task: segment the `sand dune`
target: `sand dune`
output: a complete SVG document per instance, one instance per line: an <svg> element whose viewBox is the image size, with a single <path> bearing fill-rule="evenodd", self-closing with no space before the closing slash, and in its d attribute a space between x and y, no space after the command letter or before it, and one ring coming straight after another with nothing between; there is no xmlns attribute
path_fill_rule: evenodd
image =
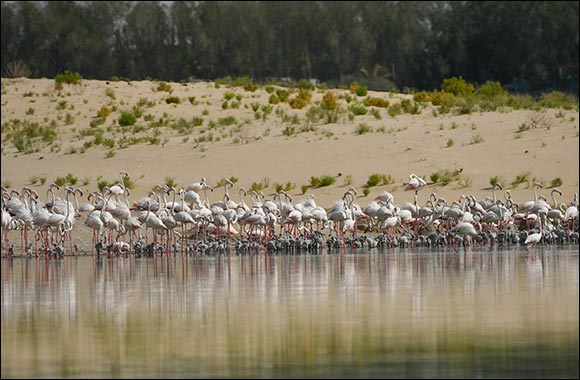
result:
<svg viewBox="0 0 580 380"><path fill-rule="evenodd" d="M419 193L419 201L424 202L431 190L450 201L462 194L474 194L478 199L491 195L489 177L501 176L517 201L532 199L532 191L528 184L535 178L547 186L540 192L549 197L549 182L558 177L563 180L561 201L568 203L579 186L579 113L575 110L476 112L467 115L445 114L434 115L432 106L425 107L419 115L403 114L392 118L384 108L375 108L380 120L369 113L349 119L348 112L343 112L336 123L306 123L308 108L292 110L287 103L272 105L271 112L263 118L270 94L263 87L252 93L239 87L217 87L212 83L169 83L173 92L157 91L158 82L113 82L86 80L79 86L66 85L60 93L54 90L54 79L2 79L2 183L17 189L29 184L32 177L46 177L46 184L31 186L42 194L54 178L72 173L84 190L96 190L99 176L113 182L121 169L127 171L136 184L132 198L144 196L156 183L164 183L167 177L174 177L176 183L183 187L204 177L214 186L220 179L235 176L238 180L233 190L264 180L270 184L264 191L271 198L275 183L292 184L296 187L289 192L296 200L302 197L301 185L308 185L310 176L330 175L337 176L335 185L306 190L315 195L318 204L328 207L346 191L349 182L358 189L358 202L364 206L383 190L391 191L397 204L413 198L413 193L402 191L410 173L415 173L428 181L432 173L442 169L461 170L462 182L430 186ZM6 127L16 119L46 124L56 120L60 149L46 147L32 154L19 153L6 133ZM143 107L143 116L135 124L146 127L150 124L143 119L177 121L182 118L189 122L195 117L203 118L203 124L184 134L164 125L133 134L130 127L118 127L120 111L128 111L141 100L151 104ZM106 159L109 148L95 145L80 153L84 142L94 140L94 136L79 137L80 130L88 130L99 109L106 105L114 110L102 126L105 138L115 139L114 156ZM363 187L372 173L391 175L395 183L372 187L368 196L363 196ZM157 145L146 142L119 149L118 144L120 137L153 136L155 132L162 143ZM393 104L410 95L369 92L370 96L386 98ZM540 116L545 124L521 133L516 133L519 127ZM529 181L514 187L510 183L523 172L529 172ZM326 91L316 90L309 106L317 105ZM363 123L373 131L358 135L354 130ZM233 125L220 126L220 118L234 117ZM179 96L181 104L166 104L168 96ZM222 108L228 91L235 96ZM345 111L349 105L341 98L338 105ZM209 200L220 199L222 192L214 192ZM348 94L348 90L335 89L335 95ZM289 132L292 126L296 133L286 137ZM195 105L187 99L195 96ZM446 147L451 139L454 146ZM199 142L204 135L206 142Z"/></svg>

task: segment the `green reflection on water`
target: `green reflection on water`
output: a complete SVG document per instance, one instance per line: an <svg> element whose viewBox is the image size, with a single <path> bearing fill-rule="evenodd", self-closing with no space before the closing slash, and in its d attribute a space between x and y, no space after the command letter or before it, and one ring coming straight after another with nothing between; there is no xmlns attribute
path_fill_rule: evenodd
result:
<svg viewBox="0 0 580 380"><path fill-rule="evenodd" d="M530 258L516 251L475 252L464 255L441 253L401 253L345 255L211 258L99 259L90 257L66 258L63 262L25 259L2 262L2 377L381 377L578 377L578 305L578 251L551 250Z"/></svg>

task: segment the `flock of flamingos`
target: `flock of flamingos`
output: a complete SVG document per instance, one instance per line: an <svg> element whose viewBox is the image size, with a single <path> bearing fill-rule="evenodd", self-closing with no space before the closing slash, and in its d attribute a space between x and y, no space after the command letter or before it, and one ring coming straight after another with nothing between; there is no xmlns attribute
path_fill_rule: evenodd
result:
<svg viewBox="0 0 580 380"><path fill-rule="evenodd" d="M59 186L51 183L43 203L38 193L26 186L20 192L2 187L2 256L14 257L14 244L20 239L21 255L61 259L66 254L81 254L73 236L74 226L80 224L92 231L91 255L159 255L177 253L192 255L226 253L233 249L236 253L320 251L326 247L330 249L385 248L403 246L453 247L455 251L462 245L465 253L469 245L526 245L528 252L537 244L578 244L579 231L578 196L576 192L569 204L559 203L555 196L563 196L558 188L551 189L551 204L544 195L538 195L541 184L533 183L533 200L517 203L508 189L503 192L503 200L496 197L496 190L504 191L501 184L494 185L491 197L480 200L469 194L451 202L433 192L424 204L418 203L418 192L429 184L412 173L404 189L415 192L413 203L395 204L394 197L385 190L364 207L355 202L357 191L353 186L338 200L327 209L317 205L313 195L307 195L296 203L288 193L281 191L268 200L261 192L249 192L239 187L239 202L235 201L229 193L234 184L226 179L219 201L209 203L208 191L215 194L221 191L208 186L205 178L179 190L160 184L145 197L133 202L129 201L130 191L125 187L123 179L128 173L121 171L119 184L86 195L88 202L81 205L78 200L84 196L82 190L68 185L63 188L64 199L58 197Z"/></svg>

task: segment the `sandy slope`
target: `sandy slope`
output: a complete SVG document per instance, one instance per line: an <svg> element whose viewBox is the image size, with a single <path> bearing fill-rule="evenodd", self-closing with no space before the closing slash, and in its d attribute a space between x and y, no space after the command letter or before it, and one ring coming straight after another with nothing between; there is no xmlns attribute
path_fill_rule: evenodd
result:
<svg viewBox="0 0 580 380"><path fill-rule="evenodd" d="M268 195L274 194L274 183L293 183L296 187L290 192L296 200L302 198L300 186L309 184L310 176L343 174L333 186L309 190L320 205L328 207L346 191L345 178L350 175L354 186L359 190L358 202L364 206L383 190L392 191L396 203L412 200L413 194L402 190L410 172L428 179L432 172L442 169L463 169L462 175L472 181L467 188L454 183L445 186L435 185L420 192L419 201L424 201L431 190L450 201L462 194L474 194L478 199L491 194L489 180L493 176L504 176L507 189L517 174L528 171L547 185L556 177L563 179L563 201L568 203L579 187L579 112L551 110L545 112L548 128L537 128L518 134L514 132L536 114L533 110L477 113L466 115L434 115L430 106L419 115L404 114L393 118L380 108L380 120L369 114L349 120L345 112L336 124L316 124L317 130L284 137L282 130L291 125L276 114L277 108L289 115L299 115L296 131L305 126L307 108L293 111L287 104L275 105L266 120L256 119L251 104L267 105L269 95L263 88L251 93L240 88L215 87L212 83L185 84L171 83L173 95L183 99L180 105L166 104L167 92L155 91L157 83L148 81L127 83L84 80L82 86L65 86L59 98L52 79L2 79L2 126L14 119L40 122L57 120L61 149L52 153L47 149L28 155L17 153L13 143L2 137L1 182L18 189L28 184L32 176L47 177L47 183L68 173L90 181L83 189L95 190L98 175L110 181L118 177L119 170L126 170L136 182L132 200L144 196L153 185L173 176L180 186L199 181L204 175L212 186L222 178L234 176L239 179L234 190L268 178L271 185L264 191ZM172 119L202 117L204 122L190 134L180 135L169 128L158 128L167 142L159 145L143 143L123 149L115 148L115 157L104 158L108 149L102 146L91 147L84 153L77 153L84 141L91 141L93 137L78 138L79 131L87 128L99 109L106 104L118 106L102 127L116 126L120 110L129 110L142 98L155 102L154 106L144 110L144 114ZM363 186L371 173L390 174L395 178L395 184L373 187L368 197L362 197ZM200 133L211 122L232 115L242 127L228 126ZM221 109L226 92L243 95L238 109ZM532 198L532 190L524 183L511 191L519 202ZM383 97L396 104L405 95L369 92L372 96ZM353 131L361 124L369 125L375 132L358 135ZM195 144L194 139L213 132L214 141ZM113 127L104 137L121 138L120 127ZM315 91L311 105L322 99L324 91ZM75 119L71 125L64 125L67 112ZM477 144L469 144L476 134L485 140ZM210 201L221 199L222 191L211 194ZM57 110L58 102L67 101L65 110ZM114 101L105 92L111 88L116 96ZM199 104L193 105L187 100L194 95ZM35 189L44 193L46 186L35 185ZM349 90L334 90L337 95L347 94ZM64 154L76 146L77 154ZM453 147L446 147L448 139L453 139ZM341 108L346 109L347 103L340 99ZM137 124L147 125L141 117ZM549 188L540 192L549 196ZM25 113L34 108L34 115Z"/></svg>

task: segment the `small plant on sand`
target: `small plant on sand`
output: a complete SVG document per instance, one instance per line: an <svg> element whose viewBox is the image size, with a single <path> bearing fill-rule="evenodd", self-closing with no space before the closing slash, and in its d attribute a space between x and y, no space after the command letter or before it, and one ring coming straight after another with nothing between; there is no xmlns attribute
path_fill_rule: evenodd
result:
<svg viewBox="0 0 580 380"><path fill-rule="evenodd" d="M370 193L370 189L368 188L364 188L363 191L363 196L365 197L369 195Z"/></svg>
<svg viewBox="0 0 580 380"><path fill-rule="evenodd" d="M367 134L365 133L372 132L372 128L370 127L366 124L360 124L355 130L355 134L360 135Z"/></svg>
<svg viewBox="0 0 580 380"><path fill-rule="evenodd" d="M358 104L354 104L349 108L352 113L353 114L358 116L360 115L364 115L369 111L362 105Z"/></svg>
<svg viewBox="0 0 580 380"><path fill-rule="evenodd" d="M120 126L129 126L134 125L137 119L133 113L129 112L122 112L122 113L118 120Z"/></svg>
<svg viewBox="0 0 580 380"><path fill-rule="evenodd" d="M454 143L453 139L450 138L450 140L449 138L446 145L448 149L449 148L453 146L454 144Z"/></svg>
<svg viewBox="0 0 580 380"><path fill-rule="evenodd" d="M446 185L454 181L459 181L461 178L461 174L462 170L460 169L453 170L447 169L439 170L431 174L430 177L431 182L436 183L440 183Z"/></svg>
<svg viewBox="0 0 580 380"><path fill-rule="evenodd" d="M308 189L311 186L307 185L302 185L301 187L301 191L302 193L300 194L305 194Z"/></svg>
<svg viewBox="0 0 580 380"><path fill-rule="evenodd" d="M165 102L168 104L179 104L181 103L181 99L179 97L175 96L171 96L167 98L166 97Z"/></svg>
<svg viewBox="0 0 580 380"><path fill-rule="evenodd" d="M473 135L470 141L470 145L477 144L484 142L484 141L483 137L479 134Z"/></svg>
<svg viewBox="0 0 580 380"><path fill-rule="evenodd" d="M159 82L155 90L158 91L164 91L170 93L173 91L170 85L165 82Z"/></svg>
<svg viewBox="0 0 580 380"><path fill-rule="evenodd" d="M54 181L55 184L61 187L65 185L66 183L66 177L59 177L61 176L57 177L56 178Z"/></svg>
<svg viewBox="0 0 580 380"><path fill-rule="evenodd" d="M74 186L77 184L78 180L78 178L72 174L70 173L69 172L65 178L66 182L71 185Z"/></svg>
<svg viewBox="0 0 580 380"><path fill-rule="evenodd" d="M515 178L511 183L512 187L516 187L520 184L525 182L529 184L530 180L530 175L532 174L528 171L524 172L523 172L516 176Z"/></svg>
<svg viewBox="0 0 580 380"><path fill-rule="evenodd" d="M106 96L108 96L112 100L116 100L115 91L111 88L107 88L105 92Z"/></svg>
<svg viewBox="0 0 580 380"><path fill-rule="evenodd" d="M369 177L365 185L367 187L373 187L379 185L386 185L391 184L395 182L394 178L389 174L389 175L382 174L376 173L372 173Z"/></svg>
<svg viewBox="0 0 580 380"><path fill-rule="evenodd" d="M311 176L309 181L310 181L311 186L316 188L329 186L335 183L336 179L334 176L328 175L323 175L319 177Z"/></svg>
<svg viewBox="0 0 580 380"><path fill-rule="evenodd" d="M347 186L351 185L352 183L352 175L348 174L350 175L346 175L344 181L344 185Z"/></svg>
<svg viewBox="0 0 580 380"><path fill-rule="evenodd" d="M497 175L495 176L490 178L489 182L492 187L495 187L498 183L502 185L508 182L506 180L504 177L498 176Z"/></svg>
<svg viewBox="0 0 580 380"><path fill-rule="evenodd" d="M338 105L337 102L337 98L335 94L331 91L327 91L323 97L321 103L320 102L320 107L325 110L332 111L336 109Z"/></svg>
<svg viewBox="0 0 580 380"><path fill-rule="evenodd" d="M462 176L458 181L458 185L462 188L466 188L471 187L472 183L472 179L471 178Z"/></svg>
<svg viewBox="0 0 580 380"><path fill-rule="evenodd" d="M176 177L174 176L166 176L165 179L165 185L170 188L176 188L179 186L176 181Z"/></svg>
<svg viewBox="0 0 580 380"><path fill-rule="evenodd" d="M68 70L65 70L64 73L56 75L54 81L55 79L55 86L54 86L56 90L62 90L63 86L63 83L67 84L76 85L80 85L82 81L82 76L78 73L72 72Z"/></svg>
<svg viewBox="0 0 580 380"><path fill-rule="evenodd" d="M557 177L552 180L550 184L551 187L558 187L562 186L563 182L563 180L559 177Z"/></svg>
<svg viewBox="0 0 580 380"><path fill-rule="evenodd" d="M36 185L39 181L39 177L37 176L33 176L29 178L29 184L32 185Z"/></svg>

